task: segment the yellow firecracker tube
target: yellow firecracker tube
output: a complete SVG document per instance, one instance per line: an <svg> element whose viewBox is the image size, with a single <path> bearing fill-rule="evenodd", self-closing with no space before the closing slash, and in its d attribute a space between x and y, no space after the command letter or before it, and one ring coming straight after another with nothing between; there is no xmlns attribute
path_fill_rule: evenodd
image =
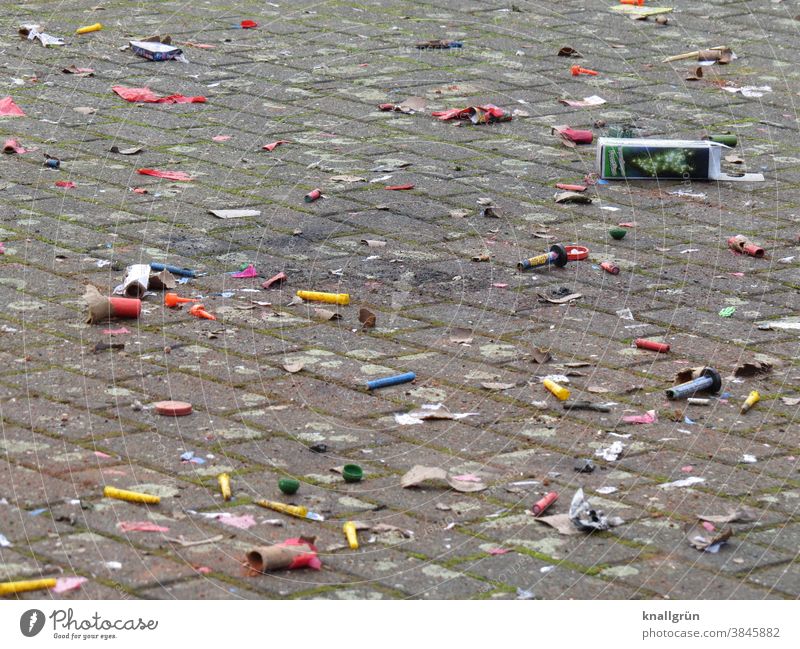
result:
<svg viewBox="0 0 800 649"><path fill-rule="evenodd" d="M47 589L53 588L56 584L56 578L45 578L47 579L29 580L10 582L4 582L0 583L0 596L23 592Z"/></svg>
<svg viewBox="0 0 800 649"><path fill-rule="evenodd" d="M359 546L356 527L354 522L349 521L343 524L343 531L346 537L349 547L353 550L357 550Z"/></svg>
<svg viewBox="0 0 800 649"><path fill-rule="evenodd" d="M321 292L298 290L296 295L304 300L335 304L340 305L348 305L350 301L350 298L349 294L340 294Z"/></svg>
<svg viewBox="0 0 800 649"><path fill-rule="evenodd" d="M77 29L75 33L79 35L93 32L102 30L104 26L100 23L95 23L95 24L83 27Z"/></svg>
<svg viewBox="0 0 800 649"><path fill-rule="evenodd" d="M301 518L306 518L309 510L303 506L289 505L275 501L259 500L255 503L262 507Z"/></svg>
<svg viewBox="0 0 800 649"><path fill-rule="evenodd" d="M108 486L106 486L103 493L105 497L131 502L147 504L160 504L160 497L148 494L124 490Z"/></svg>
<svg viewBox="0 0 800 649"><path fill-rule="evenodd" d="M560 400L564 401L570 397L570 391L566 388L560 385L549 379L544 379L543 383L544 387Z"/></svg>
<svg viewBox="0 0 800 649"><path fill-rule="evenodd" d="M230 477L227 473L223 473L218 475L217 480L224 500L227 501L231 499L232 497Z"/></svg>
<svg viewBox="0 0 800 649"><path fill-rule="evenodd" d="M749 395L743 404L741 408L741 414L746 414L760 399L760 395L758 391L751 391Z"/></svg>

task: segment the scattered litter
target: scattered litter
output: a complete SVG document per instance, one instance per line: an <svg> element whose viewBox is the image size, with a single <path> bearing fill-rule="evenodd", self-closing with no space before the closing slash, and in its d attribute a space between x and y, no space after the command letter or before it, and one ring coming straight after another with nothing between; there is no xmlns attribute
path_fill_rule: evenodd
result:
<svg viewBox="0 0 800 649"><path fill-rule="evenodd" d="M414 465L401 479L401 487L406 488L415 487L426 481L444 481L453 489L460 492L474 492L486 490L487 486L481 481L458 479L456 477L450 476L446 470L436 467L427 467L419 465Z"/></svg>
<svg viewBox="0 0 800 649"><path fill-rule="evenodd" d="M406 413L395 413L394 417L396 422L401 425L416 425L431 420L458 420L472 416L476 416L480 413L451 413L444 405L440 404L428 404L422 405L420 409Z"/></svg>
<svg viewBox="0 0 800 649"><path fill-rule="evenodd" d="M179 171L166 171L153 169L141 168L136 170L139 175L146 175L169 180L185 182L190 182L194 180L189 174Z"/></svg>
<svg viewBox="0 0 800 649"><path fill-rule="evenodd" d="M249 209L217 209L215 210L208 210L211 214L221 219L241 218L261 216L261 210Z"/></svg>
<svg viewBox="0 0 800 649"><path fill-rule="evenodd" d="M117 524L117 527L123 532L157 532L164 533L169 531L168 527L158 525L148 521L122 521Z"/></svg>
<svg viewBox="0 0 800 649"><path fill-rule="evenodd" d="M0 98L0 116L7 117L21 117L26 115L14 102L10 96Z"/></svg>
<svg viewBox="0 0 800 649"><path fill-rule="evenodd" d="M307 567L316 570L321 570L322 563L318 556L315 544L316 537L300 537L298 538L290 538L280 543L274 545L254 548L247 552L246 557L247 566L255 573L264 573L279 570L293 570Z"/></svg>
<svg viewBox="0 0 800 649"><path fill-rule="evenodd" d="M581 100L559 99L559 102L565 105L572 107L580 108L598 106L606 103L606 100L596 95L592 95Z"/></svg>
<svg viewBox="0 0 800 649"><path fill-rule="evenodd" d="M175 94L167 96L159 96L147 87L133 88L122 86L112 86L112 91L125 100L130 102L143 103L157 103L172 104L195 103L206 103L206 98L202 96L185 96L181 94Z"/></svg>
<svg viewBox="0 0 800 649"><path fill-rule="evenodd" d="M622 417L622 421L626 423L641 424L651 424L657 422L657 415L655 410L648 410L645 414L639 415L630 415Z"/></svg>
<svg viewBox="0 0 800 649"><path fill-rule="evenodd" d="M667 489L689 487L693 486L697 484L701 484L705 482L705 478L695 476L687 478L657 485L662 489Z"/></svg>
<svg viewBox="0 0 800 649"><path fill-rule="evenodd" d="M499 122L503 122L512 120L512 115L500 108L492 104L477 106L471 106L461 109L452 109L441 111L435 111L430 114L442 121L455 120L469 120L474 124L489 124Z"/></svg>
<svg viewBox="0 0 800 649"><path fill-rule="evenodd" d="M74 576L72 577L61 577L56 579L56 584L51 591L58 594L78 589L89 580L86 577Z"/></svg>
<svg viewBox="0 0 800 649"><path fill-rule="evenodd" d="M284 144L290 144L291 142L287 140L280 140L270 143L266 144L261 147L263 150L272 151L277 147Z"/></svg>
<svg viewBox="0 0 800 649"><path fill-rule="evenodd" d="M616 461L624 451L624 444L619 441L614 441L609 447L597 449L594 455L610 462Z"/></svg>
<svg viewBox="0 0 800 649"><path fill-rule="evenodd" d="M694 526L688 535L688 541L691 547L701 551L716 554L727 541L733 536L733 532L731 528L727 528L712 536L708 536L699 532L698 528L703 526Z"/></svg>

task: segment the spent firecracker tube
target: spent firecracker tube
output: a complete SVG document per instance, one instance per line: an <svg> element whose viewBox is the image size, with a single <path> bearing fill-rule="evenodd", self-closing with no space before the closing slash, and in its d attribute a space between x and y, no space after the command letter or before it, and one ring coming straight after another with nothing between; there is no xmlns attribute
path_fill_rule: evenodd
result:
<svg viewBox="0 0 800 649"><path fill-rule="evenodd" d="M359 546L356 527L354 522L350 521L346 521L343 526L343 530L350 549L357 550Z"/></svg>
<svg viewBox="0 0 800 649"><path fill-rule="evenodd" d="M219 474L217 478L221 493L224 501L229 501L232 497L230 476L226 473L221 473L223 474Z"/></svg>
<svg viewBox="0 0 800 649"><path fill-rule="evenodd" d="M747 413L760 399L760 395L758 391L751 391L741 408L741 414Z"/></svg>
<svg viewBox="0 0 800 649"><path fill-rule="evenodd" d="M549 492L543 497L534 504L531 510L534 516L538 516L544 512L548 508L558 499L558 492Z"/></svg>
<svg viewBox="0 0 800 649"><path fill-rule="evenodd" d="M557 267L562 267L566 265L569 259L566 248L560 244L555 244L551 247L549 252L530 258L523 260L517 264L517 269L520 271L528 270L540 267L553 265Z"/></svg>
<svg viewBox="0 0 800 649"><path fill-rule="evenodd" d="M405 383L410 382L416 379L416 374L413 372L409 372L393 376L377 379L367 382L367 387L369 390L373 390Z"/></svg>
<svg viewBox="0 0 800 649"><path fill-rule="evenodd" d="M0 583L0 596L18 593L54 588L56 585L56 578L44 578L46 579L28 580L9 582L4 582Z"/></svg>
<svg viewBox="0 0 800 649"><path fill-rule="evenodd" d="M685 398L692 396L697 392L704 391L715 393L719 392L722 383L720 374L714 368L704 368L700 377L673 387L666 390L666 395L668 399L673 400Z"/></svg>
<svg viewBox="0 0 800 649"><path fill-rule="evenodd" d="M106 486L103 493L105 497L129 502L147 504L160 504L160 497L158 496L115 488L116 487Z"/></svg>
<svg viewBox="0 0 800 649"><path fill-rule="evenodd" d="M640 338L635 340L635 346L640 349L644 349L661 353L668 353L670 350L670 345L665 343L661 343Z"/></svg>
<svg viewBox="0 0 800 649"><path fill-rule="evenodd" d="M560 400L564 401L569 398L570 394L568 389L556 383L550 379L544 379L543 382L544 387Z"/></svg>
<svg viewBox="0 0 800 649"><path fill-rule="evenodd" d="M600 264L601 269L610 274L614 275L618 275L620 271L619 267L613 263L608 261L605 261Z"/></svg>
<svg viewBox="0 0 800 649"><path fill-rule="evenodd" d="M341 305L348 305L350 302L350 294L340 294L324 292L297 290L296 295L302 299L308 301L313 301Z"/></svg>

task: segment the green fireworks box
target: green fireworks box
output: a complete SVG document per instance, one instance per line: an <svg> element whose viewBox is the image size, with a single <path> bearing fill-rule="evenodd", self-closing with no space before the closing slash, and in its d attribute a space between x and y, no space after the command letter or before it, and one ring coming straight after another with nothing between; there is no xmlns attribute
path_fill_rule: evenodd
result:
<svg viewBox="0 0 800 649"><path fill-rule="evenodd" d="M607 180L622 179L628 180L645 179L672 180L701 180L764 181L763 175L754 173L732 176L721 171L721 161L722 151L730 147L708 140L679 140L600 137L597 142L597 160L600 177Z"/></svg>

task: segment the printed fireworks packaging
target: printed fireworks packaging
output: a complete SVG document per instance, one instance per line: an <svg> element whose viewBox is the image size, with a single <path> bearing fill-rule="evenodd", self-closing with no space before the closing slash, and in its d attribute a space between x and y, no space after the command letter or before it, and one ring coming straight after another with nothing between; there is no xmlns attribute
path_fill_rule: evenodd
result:
<svg viewBox="0 0 800 649"><path fill-rule="evenodd" d="M600 137L597 142L597 161L598 171L602 179L615 180L625 179L692 180L764 181L763 174L748 173L741 175L730 175L721 171L721 159L723 150L730 148L719 143L708 140L676 140L633 138L616 138Z"/></svg>

